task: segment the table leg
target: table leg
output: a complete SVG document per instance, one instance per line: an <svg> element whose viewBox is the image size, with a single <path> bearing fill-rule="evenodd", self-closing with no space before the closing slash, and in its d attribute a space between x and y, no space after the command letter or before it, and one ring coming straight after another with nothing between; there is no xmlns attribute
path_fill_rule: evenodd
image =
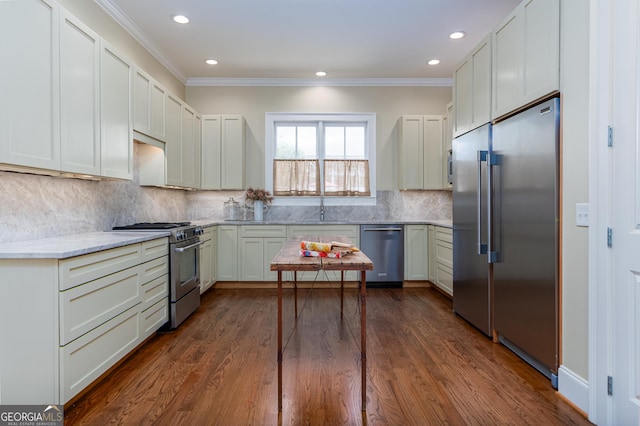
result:
<svg viewBox="0 0 640 426"><path fill-rule="evenodd" d="M341 312L341 318L343 318L343 310L344 290L344 271L341 270L341 275L340 292Z"/></svg>
<svg viewBox="0 0 640 426"><path fill-rule="evenodd" d="M366 411L366 272L364 269L361 273L360 299L361 307L361 386L362 408L362 412Z"/></svg>
<svg viewBox="0 0 640 426"><path fill-rule="evenodd" d="M298 316L298 312L297 293L297 271L294 271L294 296L295 314L295 318L299 317Z"/></svg>
<svg viewBox="0 0 640 426"><path fill-rule="evenodd" d="M278 352L277 356L278 370L278 412L282 412L282 364L283 360L282 347L282 271L278 270L277 272L278 278L278 342Z"/></svg>

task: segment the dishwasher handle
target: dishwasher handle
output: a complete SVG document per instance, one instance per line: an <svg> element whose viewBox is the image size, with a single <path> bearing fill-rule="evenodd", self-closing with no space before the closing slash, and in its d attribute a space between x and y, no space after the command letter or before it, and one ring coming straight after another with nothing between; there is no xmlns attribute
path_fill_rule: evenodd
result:
<svg viewBox="0 0 640 426"><path fill-rule="evenodd" d="M397 227L388 227L384 228L366 228L362 229L366 232L369 231L401 231L404 229Z"/></svg>

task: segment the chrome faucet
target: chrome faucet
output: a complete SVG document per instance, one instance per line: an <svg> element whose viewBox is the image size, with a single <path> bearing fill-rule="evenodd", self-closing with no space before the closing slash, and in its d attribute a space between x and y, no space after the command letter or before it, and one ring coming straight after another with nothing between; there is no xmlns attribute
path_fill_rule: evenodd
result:
<svg viewBox="0 0 640 426"><path fill-rule="evenodd" d="M320 221L323 222L324 220L325 208L324 203L324 199L323 195L321 195L320 208Z"/></svg>

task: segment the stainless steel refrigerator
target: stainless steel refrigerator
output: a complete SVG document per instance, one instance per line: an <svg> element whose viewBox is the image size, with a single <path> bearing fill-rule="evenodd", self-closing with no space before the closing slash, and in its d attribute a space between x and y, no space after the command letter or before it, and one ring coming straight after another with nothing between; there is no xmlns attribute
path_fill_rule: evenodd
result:
<svg viewBox="0 0 640 426"><path fill-rule="evenodd" d="M559 98L553 98L530 108L492 126L487 125L453 140L453 160L454 288L453 303L455 312L489 336L496 338L552 380L553 385L557 387L558 321L558 199Z"/></svg>

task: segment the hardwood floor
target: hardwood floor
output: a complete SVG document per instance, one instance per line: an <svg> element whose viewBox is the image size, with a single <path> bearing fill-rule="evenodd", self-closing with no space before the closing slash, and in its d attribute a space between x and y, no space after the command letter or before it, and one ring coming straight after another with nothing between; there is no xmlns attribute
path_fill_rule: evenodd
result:
<svg viewBox="0 0 640 426"><path fill-rule="evenodd" d="M284 317L283 413L279 419L277 409L277 303L275 290L230 290L212 289L203 295L201 308L175 332L157 335L93 389L65 411L65 425L85 424L238 425L360 425L424 425L435 424L472 425L586 425L590 423L558 397L547 379L503 346L495 344L453 313L451 302L435 290L426 288L372 289L367 291L367 412L360 411L359 315L355 289L345 290L345 315L341 321L338 290L332 289L299 290L300 317L294 322L292 291L286 291Z"/></svg>

